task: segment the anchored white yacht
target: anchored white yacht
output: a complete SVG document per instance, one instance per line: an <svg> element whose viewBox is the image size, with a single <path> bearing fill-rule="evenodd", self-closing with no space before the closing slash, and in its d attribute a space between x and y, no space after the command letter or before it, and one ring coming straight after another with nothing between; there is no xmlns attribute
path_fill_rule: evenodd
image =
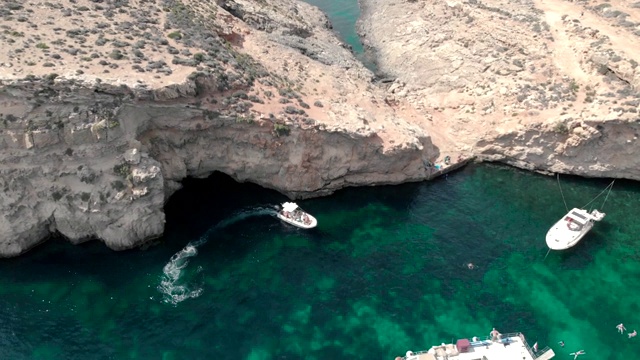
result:
<svg viewBox="0 0 640 360"><path fill-rule="evenodd" d="M317 220L311 215L302 210L296 203L290 202L286 202L282 204L282 209L277 213L277 217L283 221L295 226L305 229L309 229L313 228L317 226Z"/></svg>
<svg viewBox="0 0 640 360"><path fill-rule="evenodd" d="M564 204L568 211L568 213L555 223L548 231L546 237L546 243L550 250L563 250L568 249L576 245L593 227L596 221L600 221L605 217L605 213L595 209L590 212L585 209L599 197L606 192L607 194L602 204L604 206L614 184L615 180L612 182L594 198L581 208L574 208L569 211L561 188L558 174L558 183Z"/></svg>
<svg viewBox="0 0 640 360"><path fill-rule="evenodd" d="M585 209L573 208L562 218L551 227L547 233L546 238L547 247L552 250L564 250L575 246L593 227L595 222L603 219L606 214L595 209L589 213Z"/></svg>

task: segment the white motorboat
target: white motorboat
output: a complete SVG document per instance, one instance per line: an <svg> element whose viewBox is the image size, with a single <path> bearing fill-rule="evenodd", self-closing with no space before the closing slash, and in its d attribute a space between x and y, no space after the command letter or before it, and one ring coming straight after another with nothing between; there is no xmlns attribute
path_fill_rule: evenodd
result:
<svg viewBox="0 0 640 360"><path fill-rule="evenodd" d="M581 208L574 208L569 211L561 187L560 190L564 203L568 213L555 223L548 231L546 237L546 243L550 250L563 250L568 249L576 245L593 227L596 221L600 221L605 217L605 213L595 209L590 212L585 209L597 199L606 192L607 194L603 202L602 206L604 206L614 184L614 180L594 198ZM558 174L558 185L560 185L559 176Z"/></svg>
<svg viewBox="0 0 640 360"><path fill-rule="evenodd" d="M290 202L286 202L282 204L282 209L277 213L277 217L283 221L295 226L305 229L309 229L313 228L317 226L317 220L311 215L302 210L296 203Z"/></svg>
<svg viewBox="0 0 640 360"><path fill-rule="evenodd" d="M562 250L570 248L576 245L592 228L595 222L603 219L606 214L595 209L589 213L585 209L573 208L562 218L551 227L547 233L546 238L547 247L552 250Z"/></svg>

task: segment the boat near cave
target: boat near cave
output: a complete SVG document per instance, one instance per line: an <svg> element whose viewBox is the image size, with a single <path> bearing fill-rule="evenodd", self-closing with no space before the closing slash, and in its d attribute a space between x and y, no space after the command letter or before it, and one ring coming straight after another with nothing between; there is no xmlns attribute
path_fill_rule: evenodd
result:
<svg viewBox="0 0 640 360"><path fill-rule="evenodd" d="M299 207L296 203L290 202L286 202L282 204L282 209L277 213L277 217L283 221L297 227L305 229L309 229L313 228L317 226L317 222L316 218L306 212Z"/></svg>

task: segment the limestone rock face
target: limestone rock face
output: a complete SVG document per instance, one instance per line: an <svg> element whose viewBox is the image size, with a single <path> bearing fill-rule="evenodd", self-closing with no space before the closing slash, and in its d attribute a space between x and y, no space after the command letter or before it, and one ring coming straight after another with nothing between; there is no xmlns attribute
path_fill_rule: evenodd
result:
<svg viewBox="0 0 640 360"><path fill-rule="evenodd" d="M426 179L424 163L448 156L476 156L483 161L498 161L534 171L640 179L638 133L640 37L632 18L640 18L640 11L632 3L613 0L604 5L558 0L461 0L457 1L363 0L359 30L381 73L376 76L356 60L347 47L333 35L326 17L315 7L293 0L224 0L205 2L192 0L120 1L97 4L89 0L63 0L36 5L26 3L3 10L0 16L26 20L10 22L0 36L0 192L0 256L16 256L56 233L75 243L97 238L114 250L134 247L162 234L164 227L163 205L187 176L204 177L215 171L277 190L293 198L321 196L347 186L390 184Z"/></svg>
<svg viewBox="0 0 640 360"><path fill-rule="evenodd" d="M615 120L603 121L576 121L568 122L567 126L533 126L521 129L517 132L509 132L478 142L478 152L485 160L502 162L534 171L572 174L590 177L608 177L634 179L640 179L640 160L637 155L640 150L640 144L638 137L640 126L637 122Z"/></svg>
<svg viewBox="0 0 640 360"><path fill-rule="evenodd" d="M128 249L163 233L164 225L163 205L185 176L205 177L214 171L221 171L241 181L249 181L278 190L294 198L324 195L346 186L397 183L425 179L423 159L436 151L429 138L417 129L412 129L412 138L395 146L386 145L379 134L371 130L351 130L324 124L297 127L293 124L276 127L269 117L247 121L226 115L213 116L206 110L155 101L142 104L109 97L82 96L69 92L63 101L52 101L35 109L27 109L9 130L0 131L2 155L0 185L3 190L0 196L0 234L0 254L7 256L17 255L34 246L53 233L60 233L75 244L98 237L113 249ZM35 130L17 129L18 124L39 123L38 114L55 108L59 120L55 127ZM31 97L20 90L26 85L14 83L10 87L14 95L1 98L3 103L20 104L22 99ZM38 142L35 132L50 140ZM54 89L67 84L61 83L48 86ZM66 102L72 96L74 103Z"/></svg>
<svg viewBox="0 0 640 360"><path fill-rule="evenodd" d="M145 2L112 2L98 6L89 0L62 1L53 5L15 7L10 14L39 20L58 14L62 20L71 16L74 27L61 32L68 20L36 24L52 38L37 40L38 47L22 48L7 36L30 35L16 27L0 35L4 50L0 56L0 256L17 256L56 233L76 243L98 238L114 250L132 248L164 233L163 205L186 176L203 177L217 171L276 190L294 198L325 195L346 186L388 184L426 179L423 162L439 156L429 134L411 121L418 115L399 103L387 104L385 91L370 84L374 74L359 64L330 31L325 15L307 4L281 0L276 2L222 1L209 3L165 0L152 4ZM42 53L52 59L45 65L38 62ZM95 24L91 12L106 21ZM82 5L83 12L73 10Z"/></svg>
<svg viewBox="0 0 640 360"><path fill-rule="evenodd" d="M359 31L369 52L374 55L381 71L391 80L387 89L388 97L394 101L404 101L428 119L421 127L431 134L441 153L459 152L473 154L486 161L498 161L541 172L560 172L592 177L618 177L639 180L638 159L637 123L640 100L638 90L640 75L640 34L632 20L640 17L637 4L621 1L592 4L582 1L550 0L458 0L454 1L362 0L362 16L359 22Z"/></svg>
<svg viewBox="0 0 640 360"><path fill-rule="evenodd" d="M416 137L412 142L388 149L376 133L362 134L313 128L307 129L292 129L288 136L274 137L273 125L267 121L258 121L250 127L236 123L234 119L218 119L216 124L201 127L199 131L173 136L170 131L160 129L151 131L145 135L155 138L152 151L163 164L167 179L178 181L188 174L192 176L206 176L214 169L230 175L241 182L249 181L278 190L294 198L301 198L328 194L337 189L347 186L377 184L390 184L425 179L424 167L421 153L435 150L427 137ZM175 121L186 122L185 115L176 115Z"/></svg>

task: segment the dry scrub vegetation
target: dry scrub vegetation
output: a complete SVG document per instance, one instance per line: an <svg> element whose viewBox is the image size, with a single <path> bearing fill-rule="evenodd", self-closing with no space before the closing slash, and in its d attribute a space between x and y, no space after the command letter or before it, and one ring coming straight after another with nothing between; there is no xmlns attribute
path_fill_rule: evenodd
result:
<svg viewBox="0 0 640 360"><path fill-rule="evenodd" d="M21 80L44 80L50 83L82 81L91 83L99 91L109 92L106 86L120 85L124 92L143 99L153 97L138 95L151 90L183 83L188 79L195 81L197 87L190 105L204 110L204 118L210 120L222 115L233 116L238 122L253 122L258 117L274 122L274 135L288 135L288 125L276 124L282 122L312 125L316 122L308 116L309 102L321 107L321 102L315 98L305 99L301 93L301 83L274 72L270 72L242 50L245 35L232 25L236 20L227 13L222 14L216 2L200 0L62 0L58 1L44 1L8 2L0 11L0 47L0 78L4 81ZM10 110L0 115L5 129L20 128L19 124L12 125L17 118ZM53 129L55 123L49 119L42 124L30 124L27 132L42 128ZM59 95L56 89L47 93L39 92L42 98L36 99L39 105ZM258 104L259 109L251 109Z"/></svg>

